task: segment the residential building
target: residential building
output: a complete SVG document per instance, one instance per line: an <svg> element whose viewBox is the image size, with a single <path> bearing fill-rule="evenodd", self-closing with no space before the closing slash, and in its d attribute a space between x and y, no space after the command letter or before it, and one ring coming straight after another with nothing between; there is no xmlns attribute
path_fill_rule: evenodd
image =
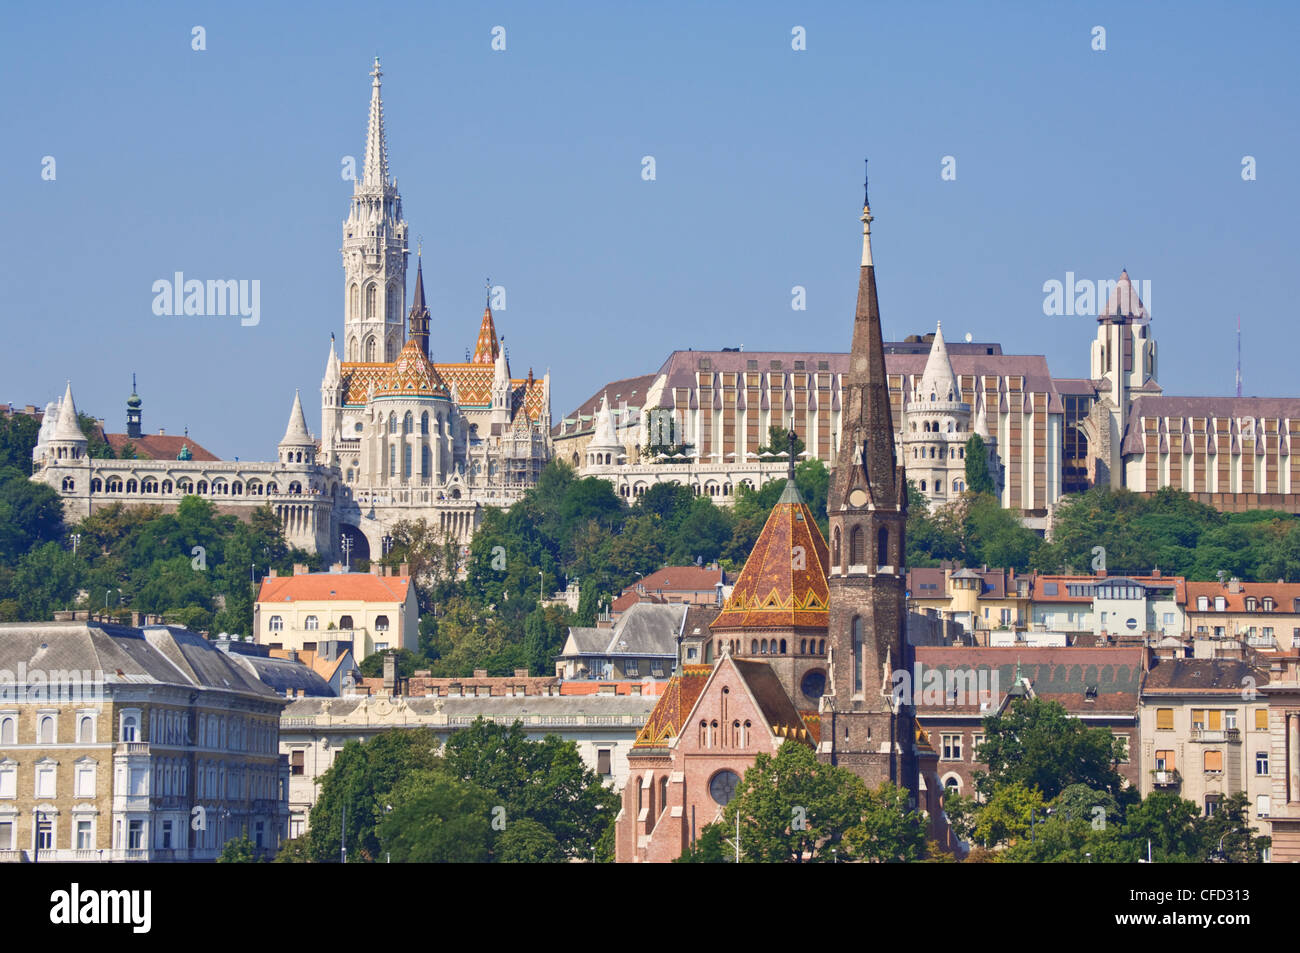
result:
<svg viewBox="0 0 1300 953"><path fill-rule="evenodd" d="M1224 582L1187 582L1187 624L1196 657L1213 657L1227 641L1236 641L1251 651L1290 651L1300 647L1300 583L1246 583L1234 577Z"/></svg>
<svg viewBox="0 0 1300 953"><path fill-rule="evenodd" d="M1102 572L1092 575L1033 574L1030 589L1030 620L1032 629L1090 635L1095 639L1112 640L1132 638L1140 643L1162 638L1183 639L1186 628L1187 584L1182 577L1165 576L1155 570L1150 575L1114 576Z"/></svg>
<svg viewBox="0 0 1300 953"><path fill-rule="evenodd" d="M354 656L361 659L388 649L418 649L418 606L412 581L403 565L397 575L335 571L313 574L298 566L293 576L278 576L274 569L261 581L254 611L254 633L258 644L281 650L316 651L323 641L350 641Z"/></svg>
<svg viewBox="0 0 1300 953"><path fill-rule="evenodd" d="M679 658L679 650L684 637L689 605L685 603L667 605L638 601L627 608L612 627L570 627L562 652L556 659L556 676L565 679L625 680L666 679L672 675Z"/></svg>
<svg viewBox="0 0 1300 953"><path fill-rule="evenodd" d="M910 568L907 576L908 606L914 610L934 610L943 618L960 623L965 630L974 635L977 644L989 645L990 632L997 630L1017 631L1028 628L1031 580L1029 576L1017 576L1014 570L990 569L986 567L971 569L947 563L938 568Z"/></svg>
<svg viewBox="0 0 1300 953"><path fill-rule="evenodd" d="M1273 654L1269 659L1270 669L1268 682L1259 686L1260 695L1267 704L1268 746L1262 750L1272 780L1268 809L1271 832L1271 860L1275 863L1300 863L1300 655L1294 652Z"/></svg>
<svg viewBox="0 0 1300 953"><path fill-rule="evenodd" d="M83 621L0 624L0 670L17 678L0 682L0 861L214 861L227 841L246 833L264 859L276 853L287 828L288 768L279 757L278 720L286 700L241 662L194 633L174 626L131 627Z"/></svg>
<svg viewBox="0 0 1300 953"><path fill-rule="evenodd" d="M1145 678L1141 696L1141 791L1144 796L1154 790L1169 791L1197 804L1205 815L1212 814L1222 799L1244 791L1248 796L1253 824L1262 835L1268 835L1273 787L1270 758L1274 757L1268 695L1261 692L1270 679L1270 669L1234 659L1173 659L1155 658Z"/></svg>

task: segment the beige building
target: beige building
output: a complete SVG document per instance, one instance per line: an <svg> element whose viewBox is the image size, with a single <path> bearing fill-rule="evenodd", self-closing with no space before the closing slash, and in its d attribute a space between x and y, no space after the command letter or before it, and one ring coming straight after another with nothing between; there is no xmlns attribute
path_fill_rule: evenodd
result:
<svg viewBox="0 0 1300 953"><path fill-rule="evenodd" d="M1300 645L1300 583L1244 583L1233 577L1226 582L1190 582L1186 583L1188 628L1196 657L1213 657L1231 643L1234 653L1242 648L1266 651L1291 650Z"/></svg>
<svg viewBox="0 0 1300 953"><path fill-rule="evenodd" d="M1264 836L1270 833L1273 747L1269 721L1269 701L1262 688L1269 682L1269 672L1232 659L1157 659L1148 672L1143 685L1139 712L1142 750L1140 780L1143 797L1155 789L1172 792L1199 805L1204 814L1212 813L1223 798L1246 791L1255 825Z"/></svg>
<svg viewBox="0 0 1300 953"><path fill-rule="evenodd" d="M419 617L414 587L404 565L397 576L342 572L310 573L296 566L294 576L277 576L274 569L261 583L254 614L254 631L257 643L279 650L316 651L322 642L352 642L352 655L358 662L372 654L390 649L417 650Z"/></svg>
<svg viewBox="0 0 1300 953"><path fill-rule="evenodd" d="M263 855L276 852L287 826L287 763L282 770L278 747L278 721L284 701L235 660L184 628L156 626L141 628L75 621L0 624L0 861L198 861L215 859L227 841L246 832Z"/></svg>
<svg viewBox="0 0 1300 953"><path fill-rule="evenodd" d="M1014 570L990 569L969 569L946 565L939 568L915 568L908 571L909 610L918 611L932 610L941 618L960 623L979 645L990 645L990 632L999 630L1016 631L1026 629L1029 616L1031 576L1017 576Z"/></svg>
<svg viewBox="0 0 1300 953"><path fill-rule="evenodd" d="M1272 794L1270 803L1271 843L1271 860L1276 863L1300 863L1300 658L1294 654L1273 656L1268 684L1260 686L1261 695L1268 703L1269 745L1267 750L1271 772Z"/></svg>
<svg viewBox="0 0 1300 953"><path fill-rule="evenodd" d="M574 743L586 766L618 791L628 779L627 754L656 701L656 695L627 694L561 695L558 683L545 689L547 694L529 694L526 683L541 681L522 677L516 690L510 694L491 694L492 686L483 694L468 683L506 680L464 679L465 684L420 697L387 694L329 699L298 699L285 707L280 728L280 750L289 761L289 836L296 837L307 831L310 812L319 795L320 779L349 740L364 741L385 730L430 727L443 742L456 729L468 727L479 717L506 725L519 721L530 740L540 740L549 734Z"/></svg>

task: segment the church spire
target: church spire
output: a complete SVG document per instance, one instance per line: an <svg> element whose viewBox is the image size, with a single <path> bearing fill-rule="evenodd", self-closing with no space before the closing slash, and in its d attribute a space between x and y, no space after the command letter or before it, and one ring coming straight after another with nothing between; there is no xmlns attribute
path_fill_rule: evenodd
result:
<svg viewBox="0 0 1300 953"><path fill-rule="evenodd" d="M413 302L408 319L409 329L409 339L415 342L422 353L428 356L429 350L429 337L430 313L427 307L422 277L422 256L418 249L417 254L417 274Z"/></svg>
<svg viewBox="0 0 1300 953"><path fill-rule="evenodd" d="M368 130L364 169L364 183L370 186L384 186L388 184L388 162L381 93L381 81L382 73L377 55L371 72L372 80L372 92L370 105Z"/></svg>
<svg viewBox="0 0 1300 953"><path fill-rule="evenodd" d="M488 296L474 353L471 363L496 363L500 353L500 346L497 335L490 305L490 278L487 296Z"/></svg>

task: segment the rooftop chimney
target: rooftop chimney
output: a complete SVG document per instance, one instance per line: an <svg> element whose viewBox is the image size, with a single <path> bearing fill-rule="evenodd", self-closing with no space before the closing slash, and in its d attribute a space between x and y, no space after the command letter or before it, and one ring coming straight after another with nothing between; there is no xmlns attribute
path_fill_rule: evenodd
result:
<svg viewBox="0 0 1300 953"><path fill-rule="evenodd" d="M304 564L294 563L294 575L296 576L306 574L308 573L308 567Z"/></svg>
<svg viewBox="0 0 1300 953"><path fill-rule="evenodd" d="M1229 593L1236 594L1242 592L1242 587L1241 580L1235 576L1229 579L1227 588Z"/></svg>
<svg viewBox="0 0 1300 953"><path fill-rule="evenodd" d="M529 673L527 668L517 668L513 671L516 678L529 678Z"/></svg>
<svg viewBox="0 0 1300 953"><path fill-rule="evenodd" d="M395 652L389 651L384 654L383 663L383 683L385 692L390 695L396 694L397 670Z"/></svg>
<svg viewBox="0 0 1300 953"><path fill-rule="evenodd" d="M398 576L405 577L409 576L409 564L406 562L402 562L399 567Z"/></svg>
<svg viewBox="0 0 1300 953"><path fill-rule="evenodd" d="M486 669L474 669L473 672L473 677L479 679L484 679L488 677Z"/></svg>

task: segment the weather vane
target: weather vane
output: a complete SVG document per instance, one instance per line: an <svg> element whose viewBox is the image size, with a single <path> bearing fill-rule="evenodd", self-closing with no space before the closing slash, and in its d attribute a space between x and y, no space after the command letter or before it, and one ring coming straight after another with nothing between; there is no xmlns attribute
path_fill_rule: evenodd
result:
<svg viewBox="0 0 1300 953"><path fill-rule="evenodd" d="M869 206L868 186L869 178L867 169L868 159L864 158L864 206Z"/></svg>

